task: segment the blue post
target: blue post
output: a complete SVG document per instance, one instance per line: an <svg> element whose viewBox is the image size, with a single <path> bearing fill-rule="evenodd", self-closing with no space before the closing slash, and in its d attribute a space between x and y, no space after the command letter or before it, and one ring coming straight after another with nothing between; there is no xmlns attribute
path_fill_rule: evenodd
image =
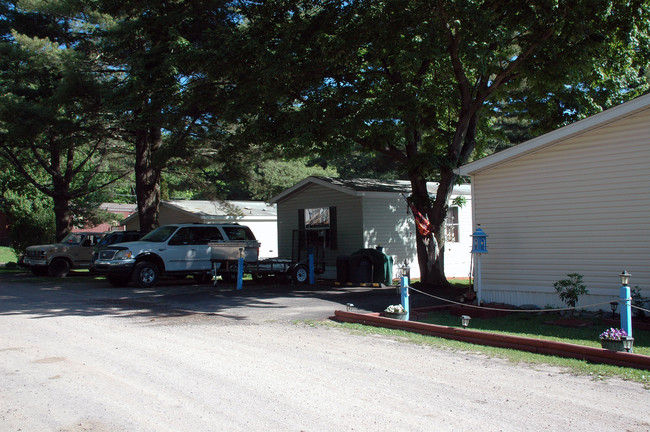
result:
<svg viewBox="0 0 650 432"><path fill-rule="evenodd" d="M314 259L314 254L310 252L309 257L308 263L309 265L309 284L314 286L315 282Z"/></svg>
<svg viewBox="0 0 650 432"><path fill-rule="evenodd" d="M238 260L237 282L237 290L241 290L243 287L243 276L244 262L244 258L241 256Z"/></svg>
<svg viewBox="0 0 650 432"><path fill-rule="evenodd" d="M406 311L406 321L410 320L410 313L409 294L408 290L409 286L409 278L404 276L401 279L401 301L402 305Z"/></svg>
<svg viewBox="0 0 650 432"><path fill-rule="evenodd" d="M620 315L621 325L621 329L625 330L628 335L632 338L632 325L631 302L631 291L628 285L623 285L620 289L620 294L621 310Z"/></svg>

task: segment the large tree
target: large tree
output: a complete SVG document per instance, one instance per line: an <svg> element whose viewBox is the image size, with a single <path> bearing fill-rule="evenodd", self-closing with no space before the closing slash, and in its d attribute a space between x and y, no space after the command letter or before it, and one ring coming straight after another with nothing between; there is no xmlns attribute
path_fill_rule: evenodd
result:
<svg viewBox="0 0 650 432"><path fill-rule="evenodd" d="M158 224L158 207L161 197L161 182L163 169L177 161L193 162L211 155L210 148L219 147L226 135L220 115L226 105L222 96L224 85L220 80L228 62L214 63L213 74L217 79L208 79L203 71L203 63L214 60L224 52L230 30L235 26L226 2L218 0L190 1L101 0L99 11L113 17L113 23L103 35L103 60L110 66L115 90L111 110L121 116L120 130L124 139L134 144L134 169L140 226L143 231L149 231ZM211 43L215 51L204 48Z"/></svg>
<svg viewBox="0 0 650 432"><path fill-rule="evenodd" d="M556 1L448 0L426 1L398 0L375 1L289 0L270 2L240 2L245 43L240 63L244 96L256 101L246 122L247 130L271 143L284 146L287 153L332 153L353 146L388 155L411 184L413 205L431 222L431 233L419 232L416 237L419 263L423 282L435 285L447 284L444 269L445 220L452 189L459 179L455 170L468 161L490 133L489 122L514 100L522 104L518 115L555 110L555 126L559 117L577 117L629 99L646 89L640 70L645 67L650 15L647 1L593 0ZM435 197L428 194L426 184L430 179L440 182ZM570 94L581 103L571 104L564 96Z"/></svg>
<svg viewBox="0 0 650 432"><path fill-rule="evenodd" d="M110 122L105 112L101 110L102 86L97 79L96 69L87 41L89 34L69 20L47 10L26 10L14 6L3 16L7 29L11 31L0 44L0 155L10 162L16 172L53 201L56 226L56 239L61 240L73 226L72 202L95 192L118 178L119 172L104 172L105 158L112 143L109 132Z"/></svg>

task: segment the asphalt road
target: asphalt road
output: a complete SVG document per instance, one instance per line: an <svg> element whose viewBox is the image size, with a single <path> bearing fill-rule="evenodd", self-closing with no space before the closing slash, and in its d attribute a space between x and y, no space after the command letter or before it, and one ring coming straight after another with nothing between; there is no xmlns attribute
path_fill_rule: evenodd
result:
<svg viewBox="0 0 650 432"><path fill-rule="evenodd" d="M637 384L614 379L600 380L572 375L557 368L513 364L478 354L420 346L383 336L359 334L333 326L315 325L314 321L323 321L351 301L357 309L373 311L400 300L395 290L273 287L247 287L242 291L216 291L210 287L175 281L153 290L111 288L107 284L80 277L57 280L0 277L0 431L301 431L562 430L580 431L607 430L650 431L650 392Z"/></svg>

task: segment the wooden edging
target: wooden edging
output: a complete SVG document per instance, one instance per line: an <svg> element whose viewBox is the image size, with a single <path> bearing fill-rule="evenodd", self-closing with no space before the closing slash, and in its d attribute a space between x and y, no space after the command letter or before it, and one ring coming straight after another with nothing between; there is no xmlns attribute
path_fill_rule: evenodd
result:
<svg viewBox="0 0 650 432"><path fill-rule="evenodd" d="M383 317L378 314L363 314L336 310L332 319L343 322L356 323L401 330L477 344L520 350L535 353L579 359L597 363L601 363L646 370L650 370L650 356L624 352L611 351L606 349L524 337L483 332L411 321L404 321Z"/></svg>

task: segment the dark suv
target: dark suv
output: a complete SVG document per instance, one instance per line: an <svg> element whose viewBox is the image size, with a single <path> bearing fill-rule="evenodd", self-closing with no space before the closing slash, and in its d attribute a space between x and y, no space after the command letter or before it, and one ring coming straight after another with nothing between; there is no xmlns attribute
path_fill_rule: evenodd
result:
<svg viewBox="0 0 650 432"><path fill-rule="evenodd" d="M99 254L99 250L105 247L118 243L123 243L127 242L138 241L144 234L139 231L130 230L128 231L113 231L107 234L95 245L90 265L90 270L94 272L94 264Z"/></svg>

